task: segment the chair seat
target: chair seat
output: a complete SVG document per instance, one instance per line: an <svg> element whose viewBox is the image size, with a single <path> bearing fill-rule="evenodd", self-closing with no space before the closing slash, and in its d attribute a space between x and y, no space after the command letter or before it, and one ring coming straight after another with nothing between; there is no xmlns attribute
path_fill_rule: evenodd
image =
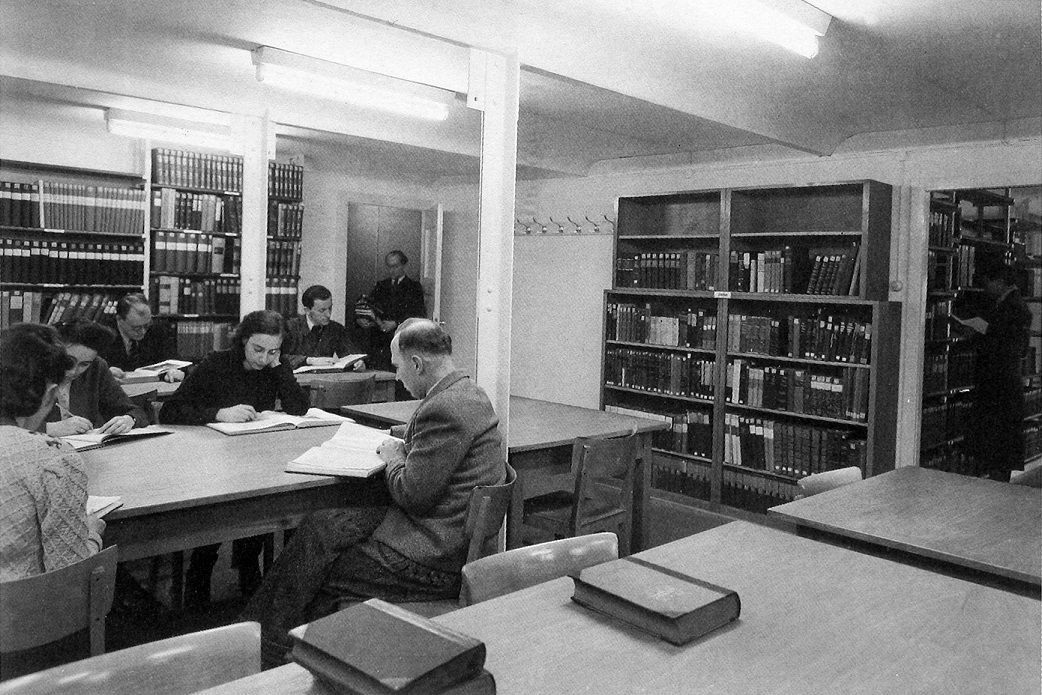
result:
<svg viewBox="0 0 1042 695"><path fill-rule="evenodd" d="M540 521L549 523L555 526L563 525L567 526L569 522L573 504L573 494L567 491L557 491L527 499L524 503L524 513L525 523L531 523L538 526ZM584 512L584 526L598 523L619 516L624 516L628 510L613 505L593 502L587 505Z"/></svg>

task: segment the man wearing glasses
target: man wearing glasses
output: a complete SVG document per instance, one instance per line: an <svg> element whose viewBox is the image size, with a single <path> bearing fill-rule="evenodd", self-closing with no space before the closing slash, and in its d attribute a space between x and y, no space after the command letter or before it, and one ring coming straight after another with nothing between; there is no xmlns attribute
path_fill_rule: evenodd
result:
<svg viewBox="0 0 1042 695"><path fill-rule="evenodd" d="M114 377L118 380L125 377L125 373L141 367L176 357L176 336L164 325L153 325L151 307L144 295L139 293L124 295L117 303L115 325L119 339L113 341L106 354L100 355L109 365ZM162 380L170 382L178 382L184 379L184 372L180 370L171 370L163 373Z"/></svg>

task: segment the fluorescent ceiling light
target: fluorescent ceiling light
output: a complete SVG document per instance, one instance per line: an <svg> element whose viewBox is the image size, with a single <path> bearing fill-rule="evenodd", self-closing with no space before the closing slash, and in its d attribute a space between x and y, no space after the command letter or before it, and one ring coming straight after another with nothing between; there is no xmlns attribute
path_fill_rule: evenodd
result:
<svg viewBox="0 0 1042 695"><path fill-rule="evenodd" d="M229 127L225 125L184 120L146 113L117 109L106 109L105 116L108 131L115 135L144 139L154 141L242 153L243 149L241 142L234 138Z"/></svg>
<svg viewBox="0 0 1042 695"><path fill-rule="evenodd" d="M252 51L252 60L256 68L256 79L264 84L342 102L435 121L445 120L448 116L448 102L456 96L451 92L344 65L267 47L261 47Z"/></svg>
<svg viewBox="0 0 1042 695"><path fill-rule="evenodd" d="M751 33L805 57L812 58L818 53L819 39L825 34L833 17L802 0L702 0L701 6L721 20L737 28Z"/></svg>

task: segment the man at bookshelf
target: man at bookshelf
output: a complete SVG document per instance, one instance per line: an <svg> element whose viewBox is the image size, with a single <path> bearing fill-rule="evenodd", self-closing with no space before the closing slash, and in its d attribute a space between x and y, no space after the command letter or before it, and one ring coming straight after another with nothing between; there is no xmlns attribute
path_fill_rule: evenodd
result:
<svg viewBox="0 0 1042 695"><path fill-rule="evenodd" d="M115 328L119 339L114 341L100 356L107 362L113 375L117 380L125 378L127 372L176 357L176 337L166 324L158 325L153 323L152 314L148 301L142 293L131 293L120 298L116 306L116 316L110 327ZM173 382L183 381L185 375L183 371L175 369L164 372L161 377L164 381Z"/></svg>
<svg viewBox="0 0 1042 695"><path fill-rule="evenodd" d="M405 320L412 317L426 317L426 309L422 284L406 275L407 257L401 250L393 250L386 255L385 264L390 276L376 283L365 304L368 310L360 313L356 308L356 324L364 330L369 343L368 351L372 359L373 366L378 369L391 369L390 343L396 329Z"/></svg>
<svg viewBox="0 0 1042 695"><path fill-rule="evenodd" d="M262 658L267 667L281 663L290 644L287 630L336 611L342 601L361 601L372 597L398 603L458 597L467 548L464 529L469 498L475 486L501 484L507 476L496 415L486 393L453 365L451 337L437 324L427 319L410 319L402 324L390 344L397 377L415 398L422 399L409 424L391 431L404 439L387 439L376 450L386 464L384 479L371 487L368 499L357 498L355 506L318 512L306 518L272 568L244 613L246 619L261 621L262 628Z"/></svg>
<svg viewBox="0 0 1042 695"><path fill-rule="evenodd" d="M285 341L283 347L283 358L294 369L303 365L322 366L331 366L337 361L334 355L341 358L361 352L353 343L345 326L331 318L331 311L333 302L330 290L322 285L312 285L305 290L301 297L304 313L287 320ZM354 368L359 371L365 368L364 362L356 362Z"/></svg>

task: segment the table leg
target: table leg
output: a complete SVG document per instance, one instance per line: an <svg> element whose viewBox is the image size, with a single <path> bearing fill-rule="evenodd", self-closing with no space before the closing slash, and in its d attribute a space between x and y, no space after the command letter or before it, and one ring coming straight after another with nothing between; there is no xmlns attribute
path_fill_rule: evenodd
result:
<svg viewBox="0 0 1042 695"><path fill-rule="evenodd" d="M523 546L523 510L525 495L525 474L518 470L512 493L507 515L506 550L514 549Z"/></svg>
<svg viewBox="0 0 1042 695"><path fill-rule="evenodd" d="M631 533L631 552L637 552L648 547L647 538L649 524L646 516L650 510L649 494L651 485L652 449L652 438L651 433L640 433L638 437L638 454L637 465L634 475L632 528Z"/></svg>

